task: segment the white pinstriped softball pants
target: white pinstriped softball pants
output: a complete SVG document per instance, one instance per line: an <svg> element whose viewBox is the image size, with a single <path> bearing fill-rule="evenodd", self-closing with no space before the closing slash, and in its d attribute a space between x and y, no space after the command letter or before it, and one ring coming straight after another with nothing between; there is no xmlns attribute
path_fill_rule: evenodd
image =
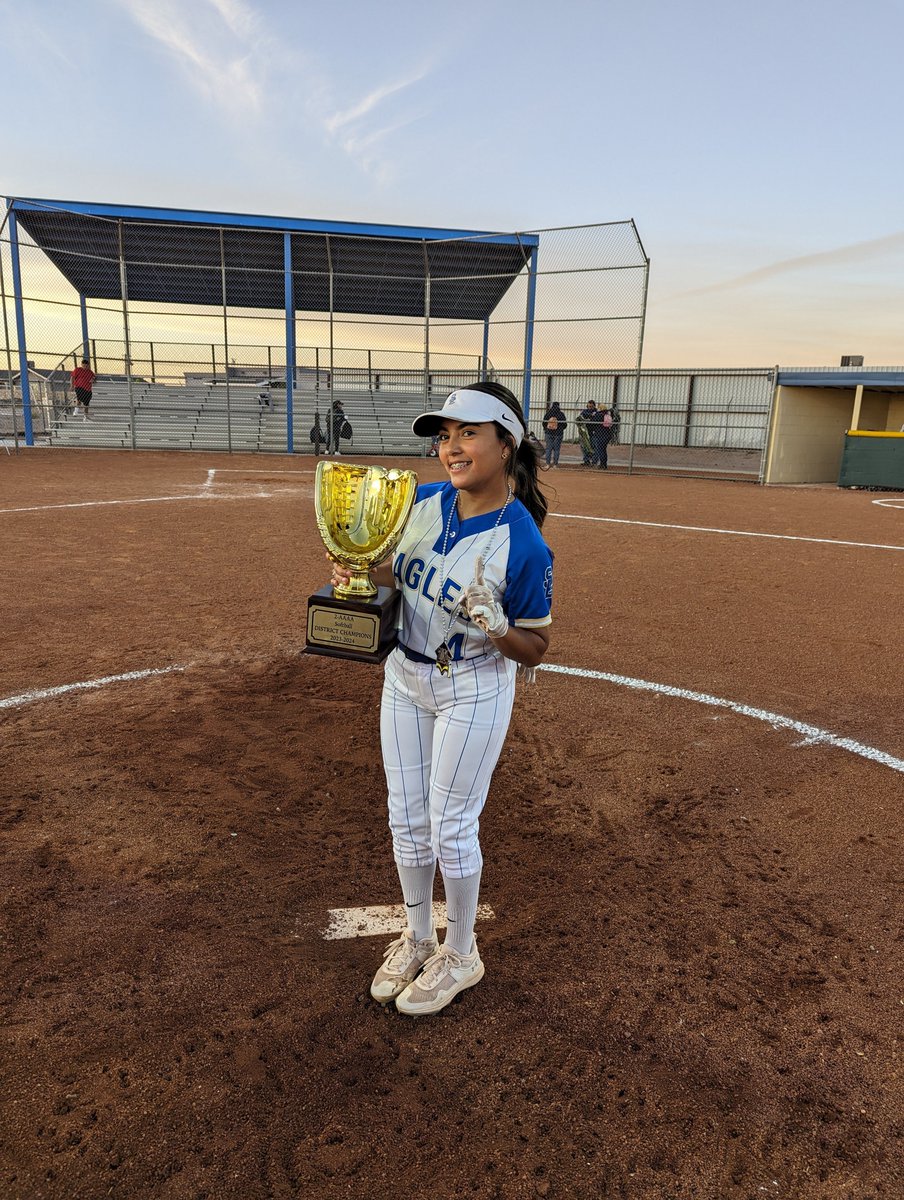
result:
<svg viewBox="0 0 904 1200"><path fill-rule="evenodd" d="M496 655L454 664L448 676L442 676L435 665L411 662L395 649L386 661L381 708L381 743L388 790L389 818L395 861L406 867L425 866L438 859L443 874L460 879L478 873L483 862L478 838L480 817L508 729L514 699L516 663Z"/></svg>

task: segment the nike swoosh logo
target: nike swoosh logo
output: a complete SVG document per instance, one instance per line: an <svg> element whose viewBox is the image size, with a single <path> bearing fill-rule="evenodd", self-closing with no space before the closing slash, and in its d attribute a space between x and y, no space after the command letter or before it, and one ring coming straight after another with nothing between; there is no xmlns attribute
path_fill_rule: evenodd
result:
<svg viewBox="0 0 904 1200"><path fill-rule="evenodd" d="M423 903L425 902L423 901L419 901L421 902L417 902L411 903L405 902L407 907L414 907L418 906Z"/></svg>

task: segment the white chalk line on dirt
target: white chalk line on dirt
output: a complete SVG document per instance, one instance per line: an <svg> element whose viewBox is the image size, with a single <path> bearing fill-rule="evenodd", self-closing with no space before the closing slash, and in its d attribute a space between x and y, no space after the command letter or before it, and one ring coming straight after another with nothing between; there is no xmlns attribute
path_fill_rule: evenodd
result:
<svg viewBox="0 0 904 1200"><path fill-rule="evenodd" d="M741 715L762 721L777 729L788 729L801 735L800 746L818 744L836 747L904 773L904 761L878 749L785 716L726 699L677 687L600 671L541 663L538 669L555 673L604 681L633 689L696 702L712 707L727 709Z"/></svg>
<svg viewBox="0 0 904 1200"><path fill-rule="evenodd" d="M904 496L900 497L895 497L875 499L870 502L874 505L893 508L904 509Z"/></svg>
<svg viewBox="0 0 904 1200"><path fill-rule="evenodd" d="M835 747L904 773L904 761L881 750L800 721L738 702L665 684L588 669L541 663L538 670L569 676L599 680L641 691L647 691L668 697L689 700L711 707L722 708L766 723L777 729L786 729L801 734L800 746L819 744ZM0 710L17 707L69 693L95 689L111 684L180 672L188 669L184 664L127 673L40 690L0 699Z"/></svg>
<svg viewBox="0 0 904 1200"><path fill-rule="evenodd" d="M837 546L884 549L904 552L904 546L900 545L868 543L826 538L776 534L772 533L726 529L711 527L700 527L627 519L610 518L575 514L553 512L548 515L553 517L665 529L777 540L784 540Z"/></svg>
<svg viewBox="0 0 904 1200"><path fill-rule="evenodd" d="M302 468L295 470L275 470L244 468L216 468L208 471L208 475L222 474L226 473L249 474L282 475L294 476L301 475L311 475L316 473L315 470Z"/></svg>
<svg viewBox="0 0 904 1200"><path fill-rule="evenodd" d="M201 501L226 501L252 499L271 499L273 494L264 491L250 492L235 495L205 491L195 495L167 496L131 498L64 503L5 509L0 509L0 515L16 513L35 512L57 509L73 509L122 505Z"/></svg>
<svg viewBox="0 0 904 1200"><path fill-rule="evenodd" d="M386 905L327 910L328 925L322 932L323 939L332 940L374 936L380 934L398 934L399 928L408 923L404 905ZM434 924L437 929L447 927L446 904L441 902L434 902L432 906ZM476 920L494 919L495 915L491 907L485 903L477 906Z"/></svg>
<svg viewBox="0 0 904 1200"><path fill-rule="evenodd" d="M273 493L266 491L252 491L241 493L228 493L213 491L217 475L229 473L248 475L252 474L290 476L311 475L316 473L308 468L290 471L243 468L211 468L206 471L206 476L203 482L186 486L199 488L197 494L185 494L177 496L156 496L62 503L0 509L0 515L54 510L125 505L220 500L273 499Z"/></svg>
<svg viewBox="0 0 904 1200"><path fill-rule="evenodd" d="M156 676L162 676L186 670L185 665L173 665L165 668L156 668L130 672L62 685L46 689L35 690L0 699L0 709L20 707L32 703L65 695L69 693L98 689L111 684L135 681Z"/></svg>

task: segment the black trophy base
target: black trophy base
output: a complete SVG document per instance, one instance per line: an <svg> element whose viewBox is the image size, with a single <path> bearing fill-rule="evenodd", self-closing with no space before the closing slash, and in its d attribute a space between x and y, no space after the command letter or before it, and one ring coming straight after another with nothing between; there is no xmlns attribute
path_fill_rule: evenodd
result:
<svg viewBox="0 0 904 1200"><path fill-rule="evenodd" d="M396 624L401 596L395 588L379 587L377 595L370 600L338 598L329 585L320 589L308 599L306 653L315 654L367 663L381 663L398 642Z"/></svg>

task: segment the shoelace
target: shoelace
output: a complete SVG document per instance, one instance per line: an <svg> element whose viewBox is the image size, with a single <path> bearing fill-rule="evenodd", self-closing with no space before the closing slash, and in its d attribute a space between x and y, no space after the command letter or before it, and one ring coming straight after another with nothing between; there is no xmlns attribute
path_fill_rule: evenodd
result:
<svg viewBox="0 0 904 1200"><path fill-rule="evenodd" d="M389 944L384 952L385 965L388 970L397 970L405 968L415 952L417 944L413 938L408 938L404 934Z"/></svg>
<svg viewBox="0 0 904 1200"><path fill-rule="evenodd" d="M450 967L462 968L463 964L463 955L444 944L438 950L434 956L427 960L423 970L416 980L417 986L425 990L429 990L437 984L442 976Z"/></svg>

